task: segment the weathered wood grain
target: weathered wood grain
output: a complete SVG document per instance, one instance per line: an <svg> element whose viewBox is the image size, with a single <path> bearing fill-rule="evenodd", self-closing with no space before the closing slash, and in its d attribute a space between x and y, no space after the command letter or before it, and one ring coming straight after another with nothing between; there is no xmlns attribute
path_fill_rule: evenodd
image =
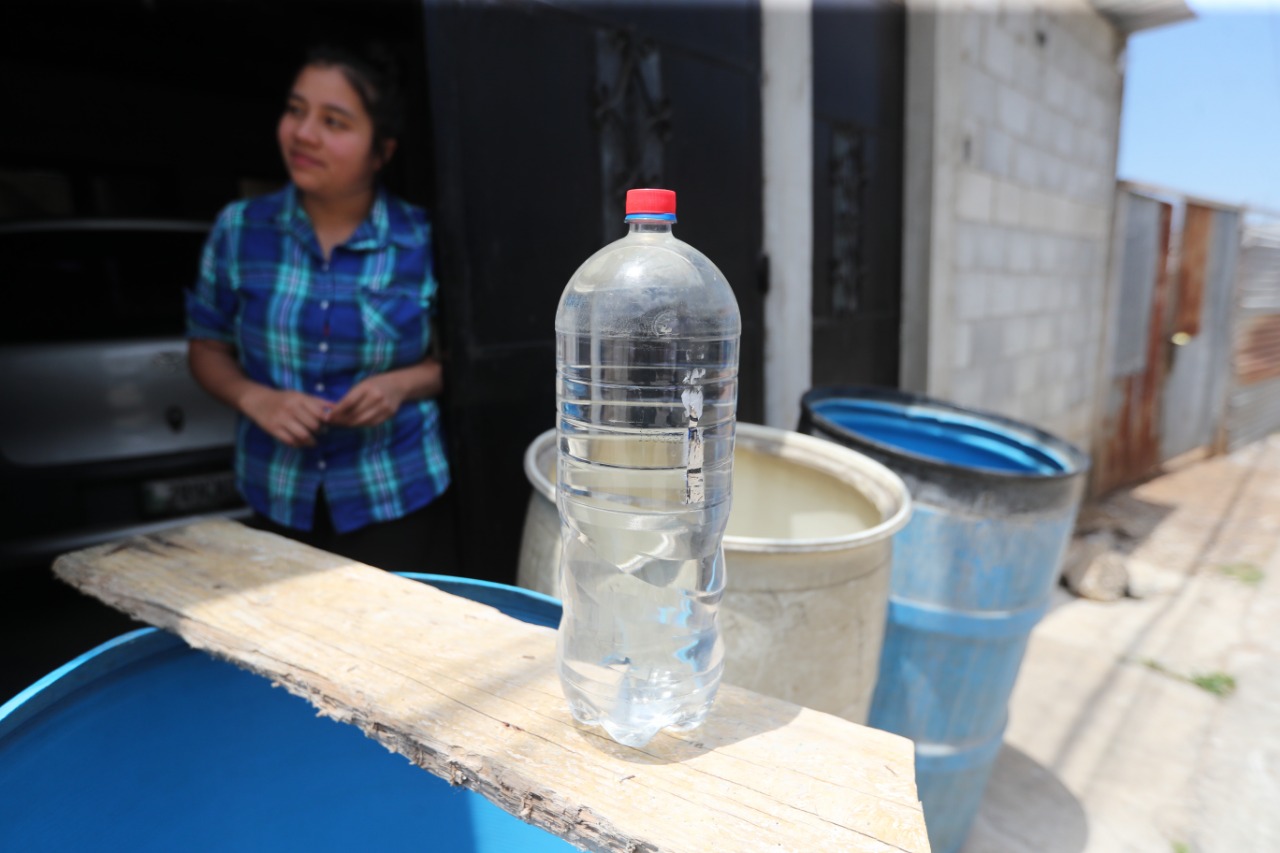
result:
<svg viewBox="0 0 1280 853"><path fill-rule="evenodd" d="M708 723L684 735L661 734L644 749L629 749L571 720L554 671L554 631L521 623L477 603L234 522L209 520L170 532L138 537L65 555L54 564L59 578L125 612L182 636L188 643L253 671L309 701L324 715L359 726L368 736L434 774L480 793L504 809L584 849L608 851L924 851L929 848L914 783L912 745L905 739L730 686L723 687Z"/></svg>

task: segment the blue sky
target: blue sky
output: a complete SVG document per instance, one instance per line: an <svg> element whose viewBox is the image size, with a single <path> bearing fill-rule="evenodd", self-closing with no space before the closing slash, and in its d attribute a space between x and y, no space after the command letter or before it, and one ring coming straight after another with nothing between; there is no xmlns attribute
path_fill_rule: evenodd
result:
<svg viewBox="0 0 1280 853"><path fill-rule="evenodd" d="M1280 213L1280 0L1252 0L1247 4L1217 0L1190 0L1198 19L1135 34L1128 41L1118 172L1120 178L1150 183L1224 202L1260 206Z"/></svg>

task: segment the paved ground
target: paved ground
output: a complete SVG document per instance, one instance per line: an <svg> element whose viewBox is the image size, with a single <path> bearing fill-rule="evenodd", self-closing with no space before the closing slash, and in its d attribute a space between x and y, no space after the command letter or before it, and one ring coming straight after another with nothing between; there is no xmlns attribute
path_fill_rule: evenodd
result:
<svg viewBox="0 0 1280 853"><path fill-rule="evenodd" d="M1280 434L1234 454L1188 465L1107 500L1099 509L1115 523L1136 597L1107 603L1078 599L1065 592L1033 633L1012 700L1006 743L964 853L1063 853L1127 851L1269 853L1280 850L1280 526Z"/></svg>

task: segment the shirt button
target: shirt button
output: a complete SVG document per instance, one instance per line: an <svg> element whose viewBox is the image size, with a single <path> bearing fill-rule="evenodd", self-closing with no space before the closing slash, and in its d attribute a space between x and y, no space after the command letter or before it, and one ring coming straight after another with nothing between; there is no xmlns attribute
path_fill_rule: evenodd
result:
<svg viewBox="0 0 1280 853"><path fill-rule="evenodd" d="M323 353L328 351L328 343L323 341L318 345L319 351Z"/></svg>
<svg viewBox="0 0 1280 853"><path fill-rule="evenodd" d="M321 300L320 307L327 310L331 303L327 300Z"/></svg>
<svg viewBox="0 0 1280 853"><path fill-rule="evenodd" d="M320 460L317 465L318 469L323 471L327 468L327 464L324 460Z"/></svg>
<svg viewBox="0 0 1280 853"><path fill-rule="evenodd" d="M325 390L325 386L323 382L317 382L314 389L318 392L322 392Z"/></svg>

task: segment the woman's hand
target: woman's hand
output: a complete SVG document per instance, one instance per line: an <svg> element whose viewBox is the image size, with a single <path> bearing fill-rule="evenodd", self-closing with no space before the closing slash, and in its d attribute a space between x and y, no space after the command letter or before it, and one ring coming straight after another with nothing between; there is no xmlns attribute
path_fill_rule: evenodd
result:
<svg viewBox="0 0 1280 853"><path fill-rule="evenodd" d="M346 427L374 427L390 419L406 401L435 397L441 392L443 384L441 363L433 357L428 357L417 364L368 377L353 386L343 398L333 405L326 419L326 423Z"/></svg>
<svg viewBox="0 0 1280 853"><path fill-rule="evenodd" d="M392 417L406 398L409 389L396 371L368 377L353 386L343 398L333 405L326 419L329 424L346 427L371 427L379 425Z"/></svg>
<svg viewBox="0 0 1280 853"><path fill-rule="evenodd" d="M325 420L326 413L332 405L328 401L296 391L280 391L262 386L258 386L241 398L241 408L245 415L277 440L290 447L310 447L316 444L314 436Z"/></svg>
<svg viewBox="0 0 1280 853"><path fill-rule="evenodd" d="M298 392L280 391L249 380L238 363L234 347L225 342L205 339L192 339L188 346L189 363L192 374L199 384L219 400L247 416L276 439L291 447L311 446L315 444L314 434L323 422L325 411L330 405L327 401Z"/></svg>

